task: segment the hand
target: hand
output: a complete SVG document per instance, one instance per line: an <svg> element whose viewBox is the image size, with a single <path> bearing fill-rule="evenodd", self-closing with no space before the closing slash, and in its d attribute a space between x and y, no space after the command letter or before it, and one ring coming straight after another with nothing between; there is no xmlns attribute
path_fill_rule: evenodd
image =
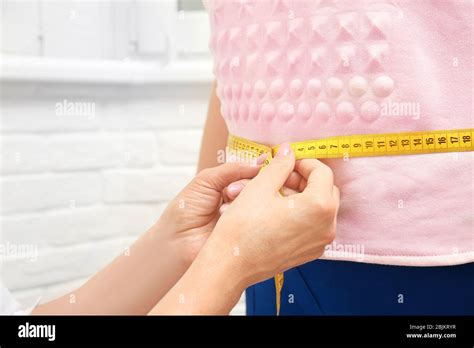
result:
<svg viewBox="0 0 474 348"><path fill-rule="evenodd" d="M307 159L295 162L294 154L288 144L281 146L278 154L264 170L251 181L241 181L243 185L241 191L219 220L212 236L206 246L207 252L213 250L223 250L224 254L219 256L220 260L232 254L235 261L230 263L237 267L233 272L242 278L246 286L271 277L278 273L318 258L323 254L325 245L330 244L335 236L337 213L339 206L339 191L333 181L333 174L330 168L316 159ZM289 196L283 197L278 193L284 185Z"/></svg>
<svg viewBox="0 0 474 348"><path fill-rule="evenodd" d="M222 214L229 208L231 204L237 197L250 180L251 179L242 179L232 183L223 190L223 200L224 202L221 206L219 210L220 214ZM300 175L297 171L293 171L288 178L284 185L279 192L284 196L289 196L303 191L307 183L305 178ZM300 162L296 162L296 166L298 166ZM262 157L263 159L266 157Z"/></svg>
<svg viewBox="0 0 474 348"><path fill-rule="evenodd" d="M219 211L222 201L223 191L230 183L240 180L248 180L256 176L263 162L261 159L256 165L229 163L215 167L202 170L170 203L162 215L159 222L160 227L156 229L162 233L167 233L169 238L179 244L176 252L180 253L184 260L188 265L193 261L215 226L220 216Z"/></svg>
<svg viewBox="0 0 474 348"><path fill-rule="evenodd" d="M218 221L211 235L195 260L183 276L150 313L155 314L227 314L235 305L246 287L321 256L325 245L331 243L335 236L336 218L339 205L339 190L333 183L333 177L331 169L317 160L303 160L296 163L289 144L281 145L278 156L253 179L249 181L244 178L229 181L237 181L240 187L232 190L224 189L224 195L229 202L233 201ZM291 195L285 198L279 192L285 184ZM184 300L177 306L177 301L180 297ZM219 185L223 188L228 185Z"/></svg>

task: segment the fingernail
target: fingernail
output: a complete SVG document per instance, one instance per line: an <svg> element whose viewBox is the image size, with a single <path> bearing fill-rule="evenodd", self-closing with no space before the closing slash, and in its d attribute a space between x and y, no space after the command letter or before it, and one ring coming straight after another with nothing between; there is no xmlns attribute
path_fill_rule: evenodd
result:
<svg viewBox="0 0 474 348"><path fill-rule="evenodd" d="M268 155L268 153L264 153L260 155L256 160L256 164L259 165L263 164Z"/></svg>
<svg viewBox="0 0 474 348"><path fill-rule="evenodd" d="M290 143L286 142L279 146L278 151L276 157L284 157L289 155L292 151L292 149Z"/></svg>
<svg viewBox="0 0 474 348"><path fill-rule="evenodd" d="M237 183L233 183L228 186L228 194L232 196L233 197L237 195L241 192L244 186L242 183L236 182Z"/></svg>

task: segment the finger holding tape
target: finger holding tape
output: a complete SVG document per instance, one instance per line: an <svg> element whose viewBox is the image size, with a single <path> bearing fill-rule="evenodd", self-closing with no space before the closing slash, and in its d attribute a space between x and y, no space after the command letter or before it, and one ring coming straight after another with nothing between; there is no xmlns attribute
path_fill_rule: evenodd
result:
<svg viewBox="0 0 474 348"><path fill-rule="evenodd" d="M306 192L310 194L316 194L320 195L322 194L327 196L332 197L333 193L334 177L331 168L326 165L320 161L316 159L305 159L297 162L295 170L303 176L307 181L307 185L303 193Z"/></svg>
<svg viewBox="0 0 474 348"><path fill-rule="evenodd" d="M278 153L262 170L253 181L254 185L259 185L263 190L277 194L282 187L283 186L294 169L295 161L294 153L289 143L285 143L280 146Z"/></svg>

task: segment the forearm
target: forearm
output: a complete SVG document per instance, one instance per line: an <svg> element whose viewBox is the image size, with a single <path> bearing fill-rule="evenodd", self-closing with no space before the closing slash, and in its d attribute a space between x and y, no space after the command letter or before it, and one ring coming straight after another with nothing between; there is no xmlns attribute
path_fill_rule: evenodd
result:
<svg viewBox="0 0 474 348"><path fill-rule="evenodd" d="M41 305L34 309L33 314L123 314L127 315L148 313L153 307L168 291L184 273L189 265L181 257L179 241L170 238L165 226L159 221L129 248L77 290L53 301Z"/></svg>
<svg viewBox="0 0 474 348"><path fill-rule="evenodd" d="M218 245L218 242L211 237L196 259L183 276L177 283L163 298L150 313L153 315L168 315L172 314L179 315L227 315L237 303L248 283L244 276L239 263L239 256L233 255L231 246L227 245Z"/></svg>

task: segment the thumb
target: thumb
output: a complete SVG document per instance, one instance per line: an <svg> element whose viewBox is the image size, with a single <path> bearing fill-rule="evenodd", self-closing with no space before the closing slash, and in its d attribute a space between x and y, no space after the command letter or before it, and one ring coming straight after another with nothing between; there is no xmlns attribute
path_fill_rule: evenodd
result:
<svg viewBox="0 0 474 348"><path fill-rule="evenodd" d="M281 189L294 169L295 165L295 156L290 144L288 143L283 143L279 148L275 158L272 159L268 165L262 168L262 170L254 180L258 186L268 191L277 192Z"/></svg>

